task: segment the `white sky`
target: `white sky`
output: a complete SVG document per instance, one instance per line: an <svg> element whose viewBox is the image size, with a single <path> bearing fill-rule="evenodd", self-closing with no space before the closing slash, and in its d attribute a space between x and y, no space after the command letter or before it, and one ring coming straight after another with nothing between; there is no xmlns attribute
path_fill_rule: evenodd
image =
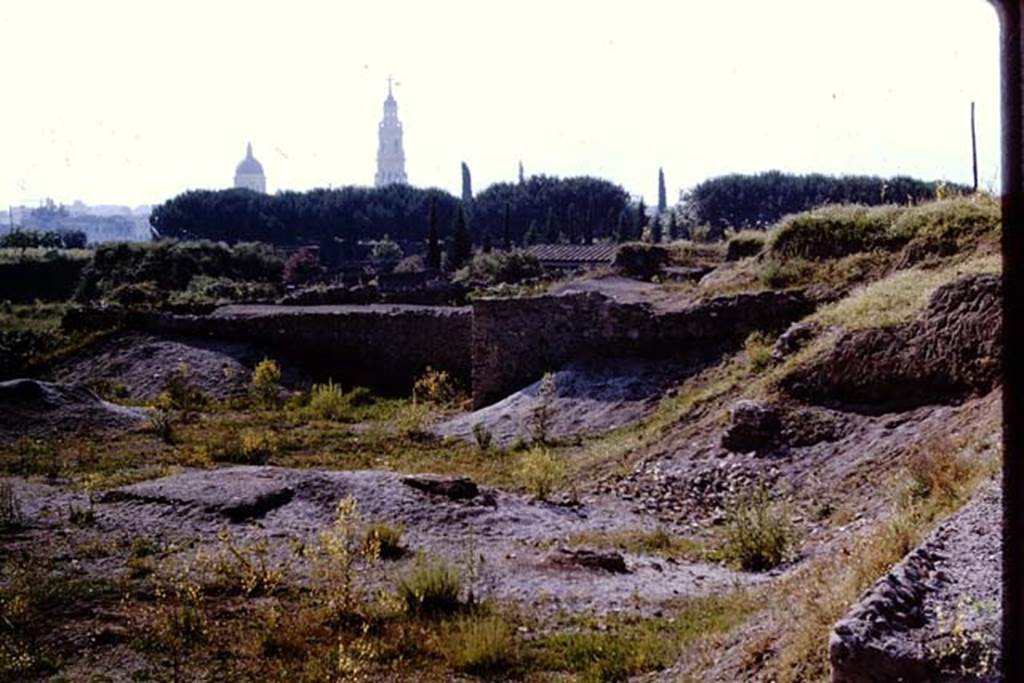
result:
<svg viewBox="0 0 1024 683"><path fill-rule="evenodd" d="M664 166L670 195L714 174L780 169L797 172L896 174L970 182L969 102L977 101L981 184L998 188L998 53L996 16L985 0L656 0L376 1L203 1L4 0L0 12L0 204L34 203L47 196L63 202L138 204L159 202L186 189L228 187L248 139L266 169L269 191L373 183L377 129L388 73L394 73L410 183L460 190L460 160L470 164L476 192L495 181L514 180L521 159L528 174L598 175L655 201L657 168Z"/></svg>

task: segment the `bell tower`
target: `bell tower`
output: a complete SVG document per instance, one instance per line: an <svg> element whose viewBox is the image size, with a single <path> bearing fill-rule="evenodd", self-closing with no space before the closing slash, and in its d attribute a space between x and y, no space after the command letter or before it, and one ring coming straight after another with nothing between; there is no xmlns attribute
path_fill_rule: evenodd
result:
<svg viewBox="0 0 1024 683"><path fill-rule="evenodd" d="M383 117L380 123L378 132L379 140L377 158L377 172L375 178L375 184L378 188L397 183L406 184L405 159L402 140L403 136L402 126L397 114L397 104L392 93L392 79L389 75L388 82L388 94L383 106Z"/></svg>

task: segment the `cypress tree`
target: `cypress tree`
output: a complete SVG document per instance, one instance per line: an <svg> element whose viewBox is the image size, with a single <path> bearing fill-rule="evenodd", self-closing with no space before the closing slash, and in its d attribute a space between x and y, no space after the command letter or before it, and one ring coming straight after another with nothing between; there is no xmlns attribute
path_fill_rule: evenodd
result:
<svg viewBox="0 0 1024 683"><path fill-rule="evenodd" d="M518 181L521 186L525 181L523 164L519 160L518 169Z"/></svg>
<svg viewBox="0 0 1024 683"><path fill-rule="evenodd" d="M461 163L462 181L462 202L468 206L471 203L473 198L471 182L471 174L468 165L464 162Z"/></svg>
<svg viewBox="0 0 1024 683"><path fill-rule="evenodd" d="M447 270L454 271L462 267L472 258L473 252L472 240L466 222L462 207L456 209L452 231L448 241L447 256Z"/></svg>
<svg viewBox="0 0 1024 683"><path fill-rule="evenodd" d="M483 234L482 237L482 244L481 249L483 253L490 253L492 250L491 230L486 225L482 229Z"/></svg>
<svg viewBox="0 0 1024 683"><path fill-rule="evenodd" d="M673 211L669 213L669 218L668 231L669 239L673 241L679 239L678 228L675 212Z"/></svg>
<svg viewBox="0 0 1024 683"><path fill-rule="evenodd" d="M660 215L664 213L667 208L667 197L664 174L662 168L659 168L658 177L658 214Z"/></svg>
<svg viewBox="0 0 1024 683"><path fill-rule="evenodd" d="M643 228L647 224L646 207L642 196L638 202L635 219L635 229L634 236L639 238Z"/></svg>
<svg viewBox="0 0 1024 683"><path fill-rule="evenodd" d="M436 199L432 198L429 206L428 217L428 243L426 264L429 270L439 271L441 267L441 252L439 240L439 236L436 207Z"/></svg>
<svg viewBox="0 0 1024 683"><path fill-rule="evenodd" d="M512 247L511 228L510 203L506 202L504 209L503 222L503 249L508 252Z"/></svg>

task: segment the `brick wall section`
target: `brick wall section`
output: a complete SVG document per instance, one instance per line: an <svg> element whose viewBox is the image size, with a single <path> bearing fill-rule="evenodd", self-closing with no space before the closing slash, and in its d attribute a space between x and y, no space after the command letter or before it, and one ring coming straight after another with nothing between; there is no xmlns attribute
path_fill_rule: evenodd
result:
<svg viewBox="0 0 1024 683"><path fill-rule="evenodd" d="M472 310L467 307L443 307L388 305L353 306L240 306L221 307L208 316L158 315L148 318L142 326L154 331L191 336L212 337L274 346L301 358L322 374L338 380L388 390L406 390L427 366L446 371L468 386L471 376L472 338Z"/></svg>
<svg viewBox="0 0 1024 683"><path fill-rule="evenodd" d="M649 305L617 303L602 294L592 292L524 299L484 299L473 303L473 404L480 407L498 400L584 353L611 356L637 354L673 355L689 352L697 345L721 347L739 340L755 330L779 329L811 312L814 307L801 293L768 291L720 298L672 311L657 310Z"/></svg>

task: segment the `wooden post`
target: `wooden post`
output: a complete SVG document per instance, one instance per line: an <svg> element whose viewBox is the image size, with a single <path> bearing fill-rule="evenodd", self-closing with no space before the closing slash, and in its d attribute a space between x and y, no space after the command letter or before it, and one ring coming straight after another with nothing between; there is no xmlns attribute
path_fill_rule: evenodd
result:
<svg viewBox="0 0 1024 683"><path fill-rule="evenodd" d="M977 193L978 189L978 172L977 149L976 139L975 118L975 102L971 101L971 115L970 119L971 129L972 159L973 181L973 192Z"/></svg>

